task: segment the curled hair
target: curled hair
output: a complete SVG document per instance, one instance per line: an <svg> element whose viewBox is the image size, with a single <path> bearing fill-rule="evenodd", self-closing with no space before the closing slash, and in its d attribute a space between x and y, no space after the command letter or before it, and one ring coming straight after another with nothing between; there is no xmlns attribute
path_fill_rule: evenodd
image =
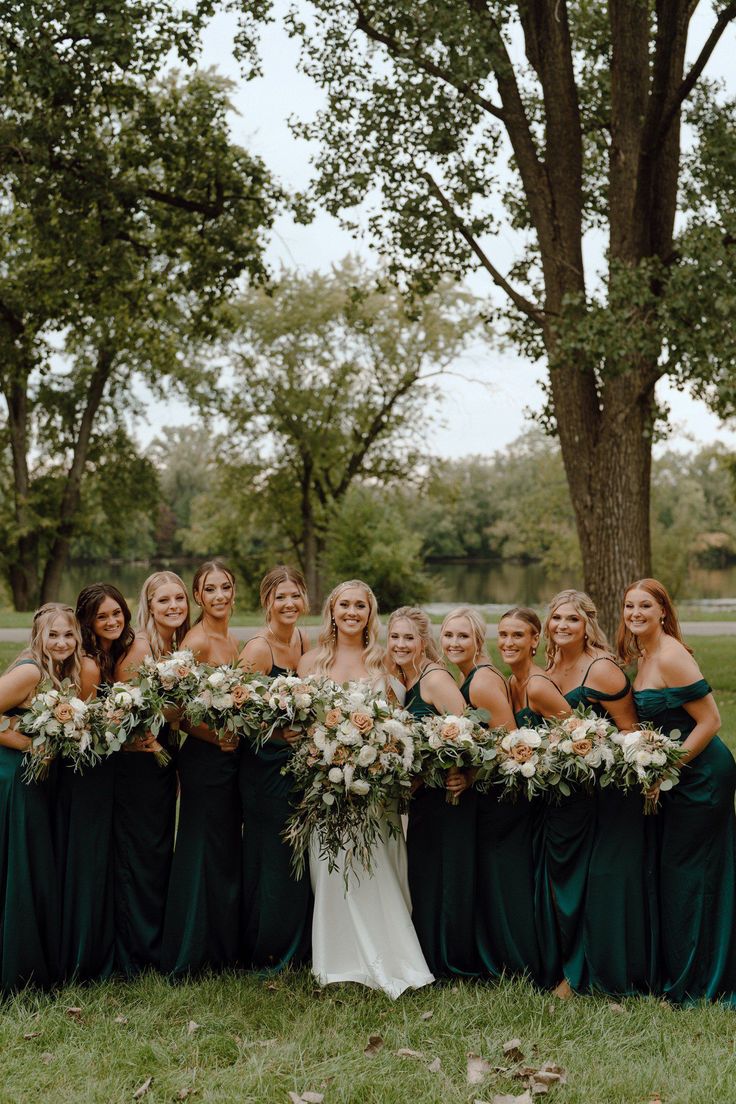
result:
<svg viewBox="0 0 736 1104"><path fill-rule="evenodd" d="M64 680L69 679L78 690L80 685L82 639L79 625L73 607L57 602L48 602L37 609L33 617L30 642L28 647L21 652L17 659L26 658L33 659L41 671L41 679L49 679L53 686L58 689ZM65 617L73 629L75 637L75 650L58 667L48 650L48 633L51 623L59 616Z"/></svg>
<svg viewBox="0 0 736 1104"><path fill-rule="evenodd" d="M450 621L461 618L466 618L470 624L475 647L474 659L486 654L485 649L487 630L486 622L475 608L468 606L460 606L450 611L443 620L440 630L440 643L446 626Z"/></svg>
<svg viewBox="0 0 736 1104"><path fill-rule="evenodd" d="M189 599L185 585L178 575L167 570L152 573L144 582L140 594L137 613L137 630L147 638L154 658L159 659L167 652L167 648L159 633L150 605L154 592L163 584L169 582L180 586L187 598L187 614L182 624L176 628L172 641L173 650L179 648L190 627L189 608Z"/></svg>
<svg viewBox="0 0 736 1104"><path fill-rule="evenodd" d="M562 605L571 604L585 623L585 632L584 652L594 658L598 658L602 655L612 656L612 649L597 619L597 610L594 603L586 593L572 588L560 592L550 601L543 629L546 640L546 651L547 669L553 665L556 656L557 648L550 636L550 623L552 615Z"/></svg>
<svg viewBox="0 0 736 1104"><path fill-rule="evenodd" d="M499 620L499 625L505 618L515 618L524 622L530 626L535 633L541 636L542 630L542 624L538 615L534 609L524 606L517 606L503 613Z"/></svg>
<svg viewBox="0 0 736 1104"><path fill-rule="evenodd" d="M309 601L306 583L305 579L301 571L287 565L275 565L261 580L259 591L260 604L265 614L266 624L270 624L270 617L275 597L276 591L281 584L289 582L293 583L301 595L304 605L304 614L309 613Z"/></svg>
<svg viewBox="0 0 736 1104"><path fill-rule="evenodd" d="M195 572L192 583L192 593L195 601L200 607L200 612L194 623L198 625L202 621L204 614L200 604L197 600L196 596L206 581L207 576L214 571L219 571L225 574L230 581L233 588L233 596L235 591L236 581L234 573L223 561L217 558L202 563Z"/></svg>
<svg viewBox="0 0 736 1104"><path fill-rule="evenodd" d="M670 595L662 583L652 578L644 578L631 583L624 592L622 604L622 613L617 633L617 652L622 662L629 664L642 655L637 637L626 628L623 615L623 608L627 596L632 590L639 589L646 591L663 609L662 631L667 635L676 638L691 655L693 650L683 640L678 619Z"/></svg>
<svg viewBox="0 0 736 1104"><path fill-rule="evenodd" d="M322 622L317 642L318 649L312 673L329 677L337 653L337 636L333 614L335 602L345 590L353 587L361 589L365 592L369 608L368 620L364 632L363 661L371 681L378 682L385 674L383 649L378 640L380 629L377 601L371 588L361 580L348 580L337 585L326 599L322 613Z"/></svg>
<svg viewBox="0 0 736 1104"><path fill-rule="evenodd" d="M99 668L101 683L113 683L115 679L115 669L118 662L129 650L134 640L134 633L131 626L132 615L123 595L114 585L105 583L93 583L83 588L78 595L76 607L76 616L80 627L83 653L93 659ZM93 624L104 598L110 598L119 605L124 619L123 629L119 637L111 643L109 650L104 649L94 630Z"/></svg>

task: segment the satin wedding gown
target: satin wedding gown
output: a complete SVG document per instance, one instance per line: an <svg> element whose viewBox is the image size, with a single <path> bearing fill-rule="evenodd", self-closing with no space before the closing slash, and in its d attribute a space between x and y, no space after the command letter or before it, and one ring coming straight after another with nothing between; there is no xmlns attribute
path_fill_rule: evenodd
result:
<svg viewBox="0 0 736 1104"><path fill-rule="evenodd" d="M386 826L374 851L372 875L355 861L345 890L343 852L338 857L338 867L330 874L326 860L320 859L317 846L313 840L310 847L310 872L314 896L312 939L313 973L321 984L356 982L373 989L379 989L395 1000L408 988L418 988L432 983L434 978L427 965L411 920L411 901L408 886L406 845L398 813L395 809L387 811L386 820L390 818L399 829L398 835L390 835Z"/></svg>

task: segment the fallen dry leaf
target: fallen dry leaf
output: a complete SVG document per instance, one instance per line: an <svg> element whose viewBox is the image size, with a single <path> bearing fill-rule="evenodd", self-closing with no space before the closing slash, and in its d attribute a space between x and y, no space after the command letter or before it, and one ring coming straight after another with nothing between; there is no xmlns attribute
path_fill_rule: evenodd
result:
<svg viewBox="0 0 736 1104"><path fill-rule="evenodd" d="M279 989L280 987L278 983L272 981L264 983L264 987L268 990L274 991Z"/></svg>
<svg viewBox="0 0 736 1104"><path fill-rule="evenodd" d="M72 1018L81 1019L83 1011L81 1007L74 1006L70 1006L65 1009L66 1014Z"/></svg>
<svg viewBox="0 0 736 1104"><path fill-rule="evenodd" d="M520 1095L506 1094L494 1095L491 1104L533 1104L532 1097L528 1091Z"/></svg>
<svg viewBox="0 0 736 1104"><path fill-rule="evenodd" d="M179 1100L185 1100L194 1095L198 1093L197 1089L193 1087L184 1087L178 1091L177 1098Z"/></svg>
<svg viewBox="0 0 736 1104"><path fill-rule="evenodd" d="M141 1099L149 1090L152 1084L153 1077L149 1076L135 1091L132 1098L135 1100Z"/></svg>
<svg viewBox="0 0 736 1104"><path fill-rule="evenodd" d="M42 1052L40 1056L41 1060L47 1064L54 1060L54 1055L50 1052Z"/></svg>
<svg viewBox="0 0 736 1104"><path fill-rule="evenodd" d="M440 1072L441 1068L441 1059L437 1056L433 1061L429 1063L427 1068L431 1072L436 1073Z"/></svg>
<svg viewBox="0 0 736 1104"><path fill-rule="evenodd" d="M425 1055L421 1052L407 1048L400 1048L396 1053L396 1055L403 1058L423 1059Z"/></svg>
<svg viewBox="0 0 736 1104"><path fill-rule="evenodd" d="M114 1022L117 1024L123 1025L128 1023L128 1017L122 1014L115 1017Z"/></svg>
<svg viewBox="0 0 736 1104"><path fill-rule="evenodd" d="M420 1017L421 1021L428 1021L433 1017L434 1013L431 1009L422 1013Z"/></svg>
<svg viewBox="0 0 736 1104"><path fill-rule="evenodd" d="M521 1039L512 1039L503 1044L503 1048L504 1056L511 1061L519 1062L524 1060L524 1055L520 1048L521 1048Z"/></svg>
<svg viewBox="0 0 736 1104"><path fill-rule="evenodd" d="M369 1036L368 1042L364 1050L364 1054L369 1057L373 1057L377 1055L384 1046L384 1041L382 1035L374 1034Z"/></svg>
<svg viewBox="0 0 736 1104"><path fill-rule="evenodd" d="M43 1033L40 1031L36 1031L34 1032L29 1032L24 1034L23 1038L26 1040L31 1040L40 1036Z"/></svg>
<svg viewBox="0 0 736 1104"><path fill-rule="evenodd" d="M610 1011L616 1013L625 1013L625 1007L619 1003L615 1002L609 1002L608 1005Z"/></svg>
<svg viewBox="0 0 736 1104"><path fill-rule="evenodd" d="M189 1020L187 1028L187 1034L191 1036L193 1034L199 1029L200 1025L193 1020Z"/></svg>
<svg viewBox="0 0 736 1104"><path fill-rule="evenodd" d="M301 1098L304 1104L322 1104L324 1099L324 1095L320 1093L309 1091L301 1093Z"/></svg>
<svg viewBox="0 0 736 1104"><path fill-rule="evenodd" d="M291 1104L302 1104L302 1099L301 1095L293 1091L289 1091L288 1094Z"/></svg>
<svg viewBox="0 0 736 1104"><path fill-rule="evenodd" d="M468 1084L477 1084L483 1081L486 1075L492 1071L492 1067L488 1061L477 1055L470 1053L467 1056L467 1070L466 1075Z"/></svg>

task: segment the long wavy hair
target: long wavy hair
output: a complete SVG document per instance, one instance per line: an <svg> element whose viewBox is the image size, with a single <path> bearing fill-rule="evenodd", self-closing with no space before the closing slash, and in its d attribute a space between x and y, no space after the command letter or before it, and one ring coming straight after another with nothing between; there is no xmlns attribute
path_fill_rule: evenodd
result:
<svg viewBox="0 0 736 1104"><path fill-rule="evenodd" d="M260 605L264 612L266 624L270 623L271 612L275 597L276 591L281 584L291 582L299 592L304 604L304 613L309 614L309 601L306 582L302 572L288 565L280 564L268 571L261 581L259 591Z"/></svg>
<svg viewBox="0 0 736 1104"><path fill-rule="evenodd" d="M440 628L440 646L442 639L442 635L447 624L451 621L462 617L467 619L470 624L475 647L474 662L485 655L487 659L486 646L487 626L485 621L475 608L468 606L460 606L450 611L444 618Z"/></svg>
<svg viewBox="0 0 736 1104"><path fill-rule="evenodd" d="M387 637L389 637L393 624L399 620L408 620L414 627L418 636L421 640L426 658L432 662L441 663L441 656L432 632L431 622L427 614L419 607L403 606L393 611L389 618L387 628ZM399 665L395 664L387 658L386 662L392 674L398 674L402 682L405 682L405 672Z"/></svg>
<svg viewBox="0 0 736 1104"><path fill-rule="evenodd" d="M40 669L42 680L48 679L57 690L65 679L69 679L78 690L80 686L82 639L79 623L71 606L56 602L49 602L37 609L33 618L29 646L20 653L17 659L26 658L33 659ZM76 644L73 652L58 668L48 649L48 635L51 624L60 616L66 618L74 632Z"/></svg>
<svg viewBox="0 0 736 1104"><path fill-rule="evenodd" d="M192 594L197 605L200 605L200 612L194 623L198 625L202 621L204 614L200 604L197 600L196 596L206 581L207 576L214 571L219 571L225 574L230 581L233 588L233 605L235 595L236 581L234 573L223 561L218 558L213 558L212 560L206 561L198 567L194 575L192 583Z"/></svg>
<svg viewBox="0 0 736 1104"><path fill-rule="evenodd" d="M613 657L613 651L597 619L597 610L594 603L586 593L572 588L560 592L550 601L543 629L546 640L546 652L547 670L553 665L557 652L557 648L550 636L550 618L561 605L571 604L584 622L585 630L584 652L593 658L598 658L603 655Z"/></svg>
<svg viewBox="0 0 736 1104"><path fill-rule="evenodd" d="M166 653L167 649L159 633L151 608L151 601L156 590L166 582L180 585L187 598L187 614L183 623L176 629L172 641L173 650L178 649L190 628L189 599L185 585L179 576L172 572L165 570L152 573L144 582L140 594L137 613L137 631L146 637L150 645L153 656L158 660Z"/></svg>
<svg viewBox="0 0 736 1104"><path fill-rule="evenodd" d="M80 627L83 653L95 661L100 671L101 681L105 683L113 683L115 679L115 669L118 662L129 650L134 640L134 633L131 626L132 614L123 595L114 585L105 583L93 583L83 588L78 595L76 607L76 616ZM109 650L103 649L100 640L95 633L93 625L101 604L106 598L110 598L119 605L124 619L123 629L120 636L112 642Z"/></svg>
<svg viewBox="0 0 736 1104"><path fill-rule="evenodd" d="M378 640L380 629L377 600L371 588L363 580L348 580L337 585L326 599L322 613L322 622L317 642L318 651L312 671L315 675L329 676L337 651L337 633L333 614L335 602L346 589L355 587L361 589L365 592L369 608L368 620L364 632L363 661L371 681L376 682L385 675L383 649Z"/></svg>
<svg viewBox="0 0 736 1104"><path fill-rule="evenodd" d="M677 639L691 655L692 650L683 639L678 619L671 597L663 584L654 578L644 578L631 583L625 590L622 601L622 613L617 632L617 653L623 663L630 664L642 655L637 637L626 628L623 615L624 604L627 596L632 590L639 589L646 591L663 609L662 630L665 634Z"/></svg>

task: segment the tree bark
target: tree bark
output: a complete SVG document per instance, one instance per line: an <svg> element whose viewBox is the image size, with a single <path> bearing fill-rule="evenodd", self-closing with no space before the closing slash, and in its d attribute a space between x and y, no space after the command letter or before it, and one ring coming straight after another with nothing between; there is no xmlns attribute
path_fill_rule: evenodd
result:
<svg viewBox="0 0 736 1104"><path fill-rule="evenodd" d="M5 389L14 483L13 490L13 507L16 538L8 574L15 610L30 610L36 607L38 595L38 543L30 497L30 480L28 462L28 430L29 408L27 388L30 365L13 365Z"/></svg>

